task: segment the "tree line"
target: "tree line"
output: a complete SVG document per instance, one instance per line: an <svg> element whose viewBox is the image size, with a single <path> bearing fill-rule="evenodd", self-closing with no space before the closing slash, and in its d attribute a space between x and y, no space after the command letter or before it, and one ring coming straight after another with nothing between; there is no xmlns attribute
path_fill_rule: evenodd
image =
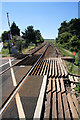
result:
<svg viewBox="0 0 80 120"><path fill-rule="evenodd" d="M40 43L44 42L44 40L40 32L40 30L35 30L33 26L32 25L27 27L23 33L22 31L22 35L21 38L23 39L21 39L16 36L20 36L20 30L18 26L17 26L15 22L13 22L10 28L12 36L12 40L13 44L18 46L20 48L22 45L23 43L23 47L26 47L24 48L29 47L27 46L31 43L34 43L37 47L38 43ZM1 40L2 40L4 44L6 41L7 40L8 41L10 37L10 31L4 31L1 36Z"/></svg>
<svg viewBox="0 0 80 120"><path fill-rule="evenodd" d="M80 49L80 18L77 19L76 17L75 19L71 19L69 22L63 21L61 24L61 26L58 30L58 38L56 38L56 42L62 46L62 47L71 50L69 51L74 51L78 52Z"/></svg>

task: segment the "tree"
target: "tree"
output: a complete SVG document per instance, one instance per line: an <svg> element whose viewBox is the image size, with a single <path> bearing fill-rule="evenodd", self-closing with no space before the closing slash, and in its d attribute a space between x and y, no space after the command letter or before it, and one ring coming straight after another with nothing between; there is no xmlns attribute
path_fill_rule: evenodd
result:
<svg viewBox="0 0 80 120"><path fill-rule="evenodd" d="M34 30L32 25L30 26L28 26L27 29L27 40L28 38L30 44L30 42L35 43L36 41L35 34L35 30Z"/></svg>
<svg viewBox="0 0 80 120"><path fill-rule="evenodd" d="M5 40L9 40L9 32L8 31L4 31L1 36L2 40L2 42L5 42Z"/></svg>
<svg viewBox="0 0 80 120"><path fill-rule="evenodd" d="M76 51L77 52L80 48L80 18L76 19L77 18L73 19L72 19L68 22L65 21L61 23L61 26L58 30L58 39L57 37L56 42L60 44L64 47L70 49L72 51Z"/></svg>
<svg viewBox="0 0 80 120"><path fill-rule="evenodd" d="M78 52L78 39L76 35L74 35L73 37L72 35L72 39L71 37L69 44L70 42L70 45L73 49L74 51Z"/></svg>
<svg viewBox="0 0 80 120"><path fill-rule="evenodd" d="M42 36L41 35L40 30L35 30L36 42L36 46L38 42L39 43L42 43L44 41Z"/></svg>
<svg viewBox="0 0 80 120"><path fill-rule="evenodd" d="M35 33L32 25L30 26L28 26L26 30L25 28L25 32L22 32L23 36L22 37L26 40L26 44L29 44L31 42L35 43Z"/></svg>
<svg viewBox="0 0 80 120"><path fill-rule="evenodd" d="M20 28L19 30L18 26L16 26L15 22L13 22L10 29L11 29L11 32L12 36L18 35L19 37L20 35Z"/></svg>
<svg viewBox="0 0 80 120"><path fill-rule="evenodd" d="M62 34L64 32L68 32L68 23L67 25L66 21L64 21L61 23L61 27L57 30L59 31L58 34Z"/></svg>
<svg viewBox="0 0 80 120"><path fill-rule="evenodd" d="M23 36L22 36L26 41L26 45L28 45L30 43L35 43L37 47L37 43L40 43L44 41L41 35L40 30L34 30L32 25L30 26L28 26L26 30L25 28L25 32L22 32Z"/></svg>

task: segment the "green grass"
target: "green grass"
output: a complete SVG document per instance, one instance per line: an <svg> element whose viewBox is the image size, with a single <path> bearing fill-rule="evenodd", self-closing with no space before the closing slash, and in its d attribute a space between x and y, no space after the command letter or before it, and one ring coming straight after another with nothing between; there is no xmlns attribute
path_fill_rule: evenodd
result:
<svg viewBox="0 0 80 120"><path fill-rule="evenodd" d="M62 56L64 56L73 57L72 52L63 48L61 47L63 46L61 46L57 44L56 43L57 46L60 50L62 54Z"/></svg>
<svg viewBox="0 0 80 120"><path fill-rule="evenodd" d="M79 75L78 68L77 63L78 65L78 53L76 53L75 60L75 62L74 62L76 65L73 64L73 67L71 72L72 62L65 61L67 66L68 71L73 74ZM56 44L55 42L55 44L58 48L58 50L59 48L62 54L62 56L71 57L73 57L72 52L63 48L60 44Z"/></svg>
<svg viewBox="0 0 80 120"><path fill-rule="evenodd" d="M0 53L1 55L2 53L2 57L6 57L10 56L9 51L8 49L5 49L3 47Z"/></svg>
<svg viewBox="0 0 80 120"><path fill-rule="evenodd" d="M1 52L0 53L1 54L9 54L9 50L7 49L2 48Z"/></svg>
<svg viewBox="0 0 80 120"><path fill-rule="evenodd" d="M63 48L61 47L63 46L61 46L57 44L56 43L57 46L60 50L62 54L62 56L73 57L72 53L74 53L70 51ZM75 64L78 64L78 53L76 53L75 60Z"/></svg>
<svg viewBox="0 0 80 120"><path fill-rule="evenodd" d="M77 66L73 64L73 67L71 72L72 63L67 61L65 61L68 71L73 74L80 75L78 71L78 66Z"/></svg>
<svg viewBox="0 0 80 120"><path fill-rule="evenodd" d="M45 39L44 41L55 43L55 40L53 39Z"/></svg>
<svg viewBox="0 0 80 120"><path fill-rule="evenodd" d="M36 47L35 46L35 45L31 46L28 46L28 48L22 50L23 55L24 54L30 50Z"/></svg>

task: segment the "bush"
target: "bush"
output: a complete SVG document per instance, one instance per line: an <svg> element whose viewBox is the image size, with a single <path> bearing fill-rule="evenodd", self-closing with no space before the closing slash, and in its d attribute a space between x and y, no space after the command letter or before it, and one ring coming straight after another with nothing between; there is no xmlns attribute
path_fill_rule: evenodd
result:
<svg viewBox="0 0 80 120"><path fill-rule="evenodd" d="M8 43L6 41L3 45L4 48L8 48Z"/></svg>
<svg viewBox="0 0 80 120"><path fill-rule="evenodd" d="M17 48L19 51L20 52L22 52L22 47L23 43L22 45L22 40L18 39L15 44Z"/></svg>

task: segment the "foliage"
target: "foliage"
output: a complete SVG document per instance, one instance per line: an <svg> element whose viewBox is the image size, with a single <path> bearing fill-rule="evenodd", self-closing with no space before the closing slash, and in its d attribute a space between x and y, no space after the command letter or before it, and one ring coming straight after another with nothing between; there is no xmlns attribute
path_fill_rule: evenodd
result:
<svg viewBox="0 0 80 120"><path fill-rule="evenodd" d="M14 45L16 44L16 37L18 36L13 36L12 40Z"/></svg>
<svg viewBox="0 0 80 120"><path fill-rule="evenodd" d="M16 26L15 22L13 22L10 28L11 30L12 37L13 36L17 35L20 36L20 28L19 30L18 26Z"/></svg>
<svg viewBox="0 0 80 120"><path fill-rule="evenodd" d="M8 42L5 42L3 45L4 48L8 48Z"/></svg>
<svg viewBox="0 0 80 120"><path fill-rule="evenodd" d="M78 63L80 69L80 49L78 52Z"/></svg>
<svg viewBox="0 0 80 120"><path fill-rule="evenodd" d="M9 50L7 49L2 48L1 52L0 53L1 54L9 54Z"/></svg>
<svg viewBox="0 0 80 120"><path fill-rule="evenodd" d="M18 39L19 40L16 40L15 46L16 44L17 48L19 51L20 53L22 50L22 40Z"/></svg>
<svg viewBox="0 0 80 120"><path fill-rule="evenodd" d="M6 42L4 41L9 39L9 32L8 31L4 31L1 36L2 42Z"/></svg>
<svg viewBox="0 0 80 120"><path fill-rule="evenodd" d="M22 36L26 41L26 45L29 45L29 43L35 43L37 47L37 43L42 43L44 41L41 35L40 30L34 30L32 25L30 26L28 26L26 30L25 28L25 32L22 32L23 36Z"/></svg>
<svg viewBox="0 0 80 120"><path fill-rule="evenodd" d="M15 22L13 22L10 28L11 30L11 32L12 36L16 36L16 35L20 36L20 28L19 30L18 26L16 26ZM2 41L5 42L5 40L9 40L10 38L10 31L4 31L1 36Z"/></svg>
<svg viewBox="0 0 80 120"><path fill-rule="evenodd" d="M71 21L67 22L65 21L61 23L61 26L58 30L58 38L56 38L56 42L62 45L62 47L63 47L72 51L74 51L78 52L78 51L80 48L80 18L76 19L75 17L75 19L71 19Z"/></svg>
<svg viewBox="0 0 80 120"><path fill-rule="evenodd" d="M76 87L74 89L76 92L80 92L80 84L76 84Z"/></svg>

